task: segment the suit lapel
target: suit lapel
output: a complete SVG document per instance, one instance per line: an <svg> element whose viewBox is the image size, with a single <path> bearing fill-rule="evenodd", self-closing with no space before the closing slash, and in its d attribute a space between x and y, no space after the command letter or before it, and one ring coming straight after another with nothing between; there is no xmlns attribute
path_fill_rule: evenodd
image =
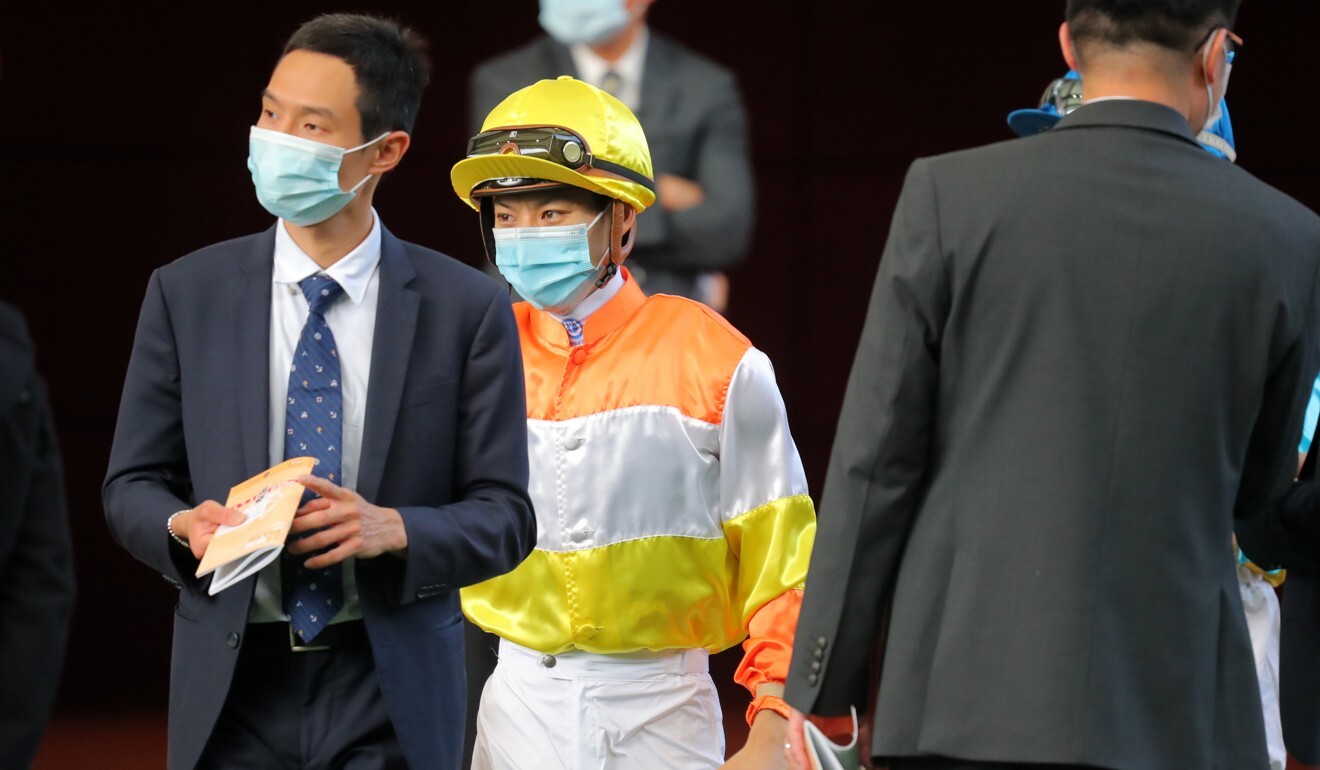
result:
<svg viewBox="0 0 1320 770"><path fill-rule="evenodd" d="M677 84L671 75L673 67L673 50L668 40L650 31L643 66L640 100L636 114L643 126L652 126L661 120L660 116L671 114L670 101L675 97Z"/></svg>
<svg viewBox="0 0 1320 770"><path fill-rule="evenodd" d="M232 360L236 361L239 375L236 379L238 418L240 422L242 465L245 479L269 467L269 352L274 233L273 227L255 239L252 249L241 258L239 279L231 286L231 323L236 332L233 339L236 346Z"/></svg>
<svg viewBox="0 0 1320 770"><path fill-rule="evenodd" d="M553 77L567 74L577 79L581 77L576 68L569 49L546 35L544 49L546 69L544 71L555 73Z"/></svg>
<svg viewBox="0 0 1320 770"><path fill-rule="evenodd" d="M418 314L420 295L406 287L416 274L402 243L382 227L382 239L377 317L373 338L364 431L358 477L357 490L367 501L376 502L397 419L406 378Z"/></svg>

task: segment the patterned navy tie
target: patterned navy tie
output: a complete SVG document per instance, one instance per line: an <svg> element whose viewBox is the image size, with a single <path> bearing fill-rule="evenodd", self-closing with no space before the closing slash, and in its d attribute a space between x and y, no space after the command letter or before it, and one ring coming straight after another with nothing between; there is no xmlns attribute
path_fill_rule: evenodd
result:
<svg viewBox="0 0 1320 770"><path fill-rule="evenodd" d="M287 391L285 459L310 455L318 460L313 474L341 485L342 412L341 367L333 335L323 315L343 293L342 287L326 275L313 275L298 284L309 302L309 315L296 348ZM283 608L288 615L294 631L306 642L310 642L330 621L343 605L342 565L338 564L320 570L308 570L303 564L312 554L292 555L285 550L281 563ZM308 490L303 497L304 504L315 496Z"/></svg>

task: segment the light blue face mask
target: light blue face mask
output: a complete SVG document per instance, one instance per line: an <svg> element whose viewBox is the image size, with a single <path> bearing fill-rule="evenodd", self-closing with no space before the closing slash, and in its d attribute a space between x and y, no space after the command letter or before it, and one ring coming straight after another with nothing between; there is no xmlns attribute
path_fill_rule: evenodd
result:
<svg viewBox="0 0 1320 770"><path fill-rule="evenodd" d="M346 149L279 132L253 126L250 133L248 166L260 203L273 215L299 226L309 226L325 221L343 208L356 196L356 192L371 178L370 173L348 191L340 189L339 172L344 156L363 149L383 139L389 132L359 146Z"/></svg>
<svg viewBox="0 0 1320 770"><path fill-rule="evenodd" d="M539 227L495 228L493 234L496 250L496 264L499 271L518 293L539 309L565 316L594 290L603 269L593 264L590 251L589 232L604 216L603 210L588 224Z"/></svg>
<svg viewBox="0 0 1320 770"><path fill-rule="evenodd" d="M557 41L566 46L577 44L595 45L607 41L623 30L631 20L631 16L625 5L625 0L541 0L539 19L541 26Z"/></svg>

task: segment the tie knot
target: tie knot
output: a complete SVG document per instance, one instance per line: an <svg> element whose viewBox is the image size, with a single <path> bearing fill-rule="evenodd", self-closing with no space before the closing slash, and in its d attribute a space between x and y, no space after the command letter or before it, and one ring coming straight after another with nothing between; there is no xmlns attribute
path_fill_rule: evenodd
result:
<svg viewBox="0 0 1320 770"><path fill-rule="evenodd" d="M343 294L343 288L329 276L318 274L304 279L299 282L299 286L308 302L312 313L321 314Z"/></svg>
<svg viewBox="0 0 1320 770"><path fill-rule="evenodd" d="M601 78L600 88L610 94L617 97L620 93L622 89L622 78L620 74L613 70L607 70Z"/></svg>

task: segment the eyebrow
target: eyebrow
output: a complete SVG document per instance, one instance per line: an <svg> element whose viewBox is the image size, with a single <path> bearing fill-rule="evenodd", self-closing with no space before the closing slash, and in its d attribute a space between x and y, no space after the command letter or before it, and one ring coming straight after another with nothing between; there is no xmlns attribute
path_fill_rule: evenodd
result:
<svg viewBox="0 0 1320 770"><path fill-rule="evenodd" d="M328 108L311 105L297 105L298 109L302 112L314 114L333 119L338 117L334 111ZM274 103L278 106L282 106L282 102L268 90L262 90L262 98L267 99Z"/></svg>
<svg viewBox="0 0 1320 770"><path fill-rule="evenodd" d="M562 192L547 191L539 194L535 191L513 194L525 201L530 201L531 205L544 207L553 204L558 204L567 206L580 205L580 203ZM503 195L496 198L495 205L508 207L512 206L508 199L513 195Z"/></svg>

